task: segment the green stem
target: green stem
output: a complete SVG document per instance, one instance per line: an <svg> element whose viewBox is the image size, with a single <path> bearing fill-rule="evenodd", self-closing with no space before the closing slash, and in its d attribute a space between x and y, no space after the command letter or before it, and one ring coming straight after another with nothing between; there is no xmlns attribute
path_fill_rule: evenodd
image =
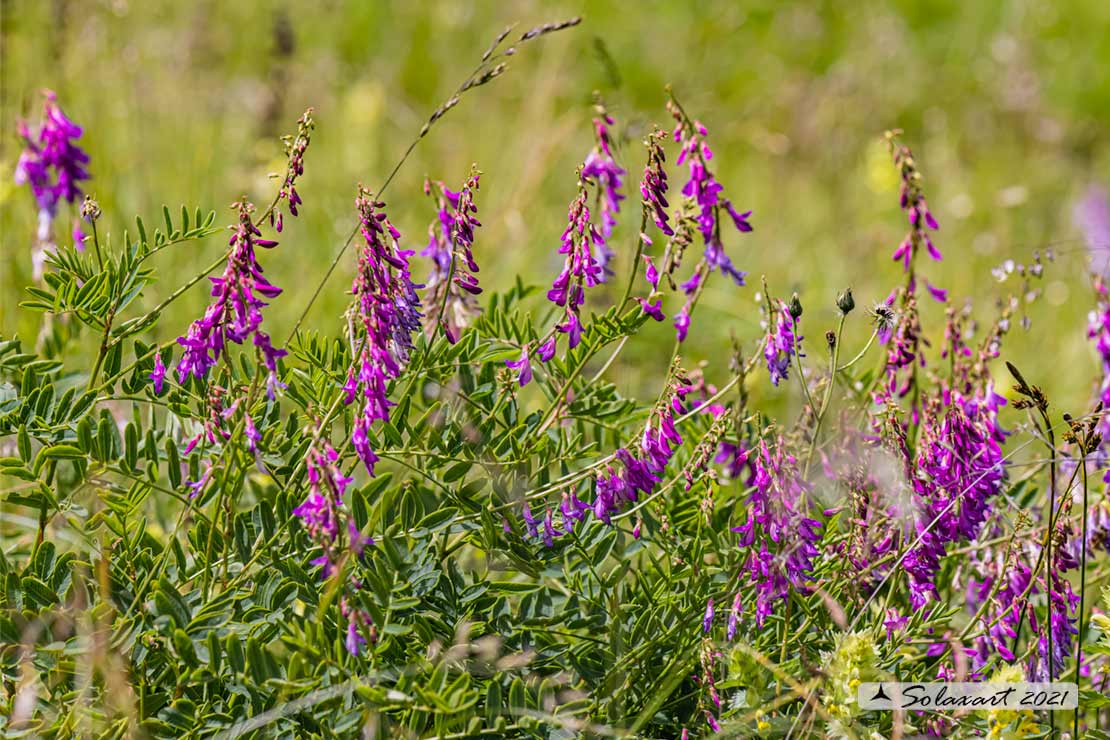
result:
<svg viewBox="0 0 1110 740"><path fill-rule="evenodd" d="M830 404L838 367L839 351L844 324L847 316L841 313L835 336L834 346L830 350L830 358L829 377L820 409L818 410L810 443L805 470L806 478L812 464L823 419Z"/></svg>
<svg viewBox="0 0 1110 740"><path fill-rule="evenodd" d="M863 358L872 345L877 336L877 328L871 335L869 339L861 351L851 360L845 364L837 368L838 373L850 368Z"/></svg>
<svg viewBox="0 0 1110 740"><path fill-rule="evenodd" d="M1087 444L1084 440L1084 460L1080 463L1083 491L1082 499L1081 548L1080 579L1080 594L1076 642L1076 664L1075 668L1077 680L1080 674L1084 633L1084 619L1088 542L1088 484L1086 458ZM1073 738L1079 738L1080 709L1078 703L1074 711L1073 726Z"/></svg>

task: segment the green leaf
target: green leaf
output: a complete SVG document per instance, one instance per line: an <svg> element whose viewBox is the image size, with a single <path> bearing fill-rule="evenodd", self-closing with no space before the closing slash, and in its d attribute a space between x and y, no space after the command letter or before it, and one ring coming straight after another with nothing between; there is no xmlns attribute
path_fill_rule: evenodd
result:
<svg viewBox="0 0 1110 740"><path fill-rule="evenodd" d="M42 606L49 606L59 601L59 599L53 590L42 581L34 576L25 576L20 580L20 585L24 593Z"/></svg>
<svg viewBox="0 0 1110 740"><path fill-rule="evenodd" d="M79 448L71 445L63 444L54 445L43 450L42 454L47 457L55 459L82 459L86 457L86 453Z"/></svg>

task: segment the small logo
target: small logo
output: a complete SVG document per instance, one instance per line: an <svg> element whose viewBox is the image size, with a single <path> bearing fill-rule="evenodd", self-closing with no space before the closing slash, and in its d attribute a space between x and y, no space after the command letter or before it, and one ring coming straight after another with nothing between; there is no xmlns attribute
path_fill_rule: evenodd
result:
<svg viewBox="0 0 1110 740"><path fill-rule="evenodd" d="M882 684L879 684L878 691L871 697L871 701L883 701L890 702L891 700L884 691Z"/></svg>
<svg viewBox="0 0 1110 740"><path fill-rule="evenodd" d="M1079 693L1076 683L1057 682L1049 683L940 682L879 682L861 683L857 691L857 700L862 710L895 710L956 711L978 709L1016 709L1048 711L1077 709Z"/></svg>

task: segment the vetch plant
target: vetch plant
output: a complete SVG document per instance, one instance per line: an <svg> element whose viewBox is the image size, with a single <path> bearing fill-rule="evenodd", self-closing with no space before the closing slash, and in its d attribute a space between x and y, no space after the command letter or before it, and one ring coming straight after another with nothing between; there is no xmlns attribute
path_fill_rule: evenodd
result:
<svg viewBox="0 0 1110 740"><path fill-rule="evenodd" d="M434 111L394 169L351 184L350 235L311 291L295 296L272 283L266 271L298 256L298 214L319 206L299 177L312 168L316 114L310 108L279 144L286 160L269 201L237 199L223 229L214 210L164 208L158 229L139 216L131 229L95 201L81 130L47 93L41 125L14 124L26 146L13 175L38 215L43 269L21 307L41 314L51 343L0 338L0 731L14 736L253 737L885 736L1101 736L1106 733L1107 619L1093 595L1110 572L1105 405L1110 399L1110 311L1104 274L1094 278L1087 331L1097 363L1090 408L1062 410L1010 354L1008 335L1034 309L1050 254L1002 271L1022 283L972 305L926 279L924 256L941 259L921 165L898 131L885 135L901 193L878 230L894 243L869 265L893 282L890 292L820 295L795 274L763 275L757 302L736 303L732 344L702 358L688 339L708 329L698 306L710 279L743 293L754 251L774 248L723 182L706 126L666 90L658 111L674 128L634 128L600 104L580 112L577 170L558 174L570 202L563 230L535 236L558 261L542 285L502 282L480 269L498 257L477 170L436 172L420 192L387 191L410 152L454 108L503 75L517 52L579 20L500 34L456 91ZM855 691L862 681L999 680L1078 681L1080 709L1062 712L891 713L860 710ZM649 392L634 398L619 380L631 347L666 319L664 350L640 354ZM160 270L160 254L173 248L204 255L201 271L176 282ZM75 209L90 231L70 244L52 236L62 208ZM309 306L329 289L348 301L344 314L308 322ZM179 323L167 310L188 291L208 292L207 309ZM271 334L277 310L299 317L288 338ZM338 264L351 269L350 287L328 282ZM321 132L346 125L321 111ZM727 112L707 109L704 120L722 126Z"/></svg>

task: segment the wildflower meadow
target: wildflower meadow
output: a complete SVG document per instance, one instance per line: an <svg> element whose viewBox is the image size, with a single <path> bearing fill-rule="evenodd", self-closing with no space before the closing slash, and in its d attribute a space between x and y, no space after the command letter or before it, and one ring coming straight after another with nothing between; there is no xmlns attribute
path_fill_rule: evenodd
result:
<svg viewBox="0 0 1110 740"><path fill-rule="evenodd" d="M1067 160L1091 166L1055 203L1075 237L1033 234L1007 249L954 228L978 197L985 229L1030 198L1011 184L990 197L944 184L954 153L922 144L936 134L939 102L903 122L890 115L821 134L860 147L864 180L792 160L809 196L774 191L785 179L737 167L736 119L759 122L759 105L734 110L677 57L695 52L696 37L670 50L676 74L632 98L618 78L636 55L662 53L623 44L633 20L506 4L487 28L488 7L465 30L472 51L441 71L451 85L418 113L384 92L383 112L405 123L387 140L324 90L321 102L261 104L231 77L220 83L239 123L265 121L255 144L266 173L224 166L201 201L150 208L144 170L172 173L174 165L107 151L151 146L144 136L121 137L102 115L114 92L72 93L79 71L59 61L6 81L1 159L5 304L0 336L0 733L3 737L562 738L579 737L1110 738L1110 271L1110 170L1095 166L1108 141L1093 123ZM862 706L860 686L884 682L1078 685L1075 707L989 705L876 709ZM293 90L303 9L272 15L270 93ZM547 73L575 89L547 134L520 124L528 105L516 96ZM81 25L80 3L54 16L28 3L0 4L15 60L28 60L30 19ZM591 57L610 82L601 85L538 66L556 48ZM814 18L776 13L762 7L743 22L797 30ZM863 228L837 193L866 188L875 216ZM179 89L179 126L203 125L204 98ZM232 159L232 131L178 156ZM106 2L82 33L96 34L137 8ZM1030 144L1022 167L1056 173ZM814 217L825 240L788 238ZM661 23L678 9L665 4L642 11ZM527 153L483 164L491 149ZM748 137L773 149L783 142L766 132ZM359 158L367 140L391 153ZM384 34L406 11L377 18Z"/></svg>

